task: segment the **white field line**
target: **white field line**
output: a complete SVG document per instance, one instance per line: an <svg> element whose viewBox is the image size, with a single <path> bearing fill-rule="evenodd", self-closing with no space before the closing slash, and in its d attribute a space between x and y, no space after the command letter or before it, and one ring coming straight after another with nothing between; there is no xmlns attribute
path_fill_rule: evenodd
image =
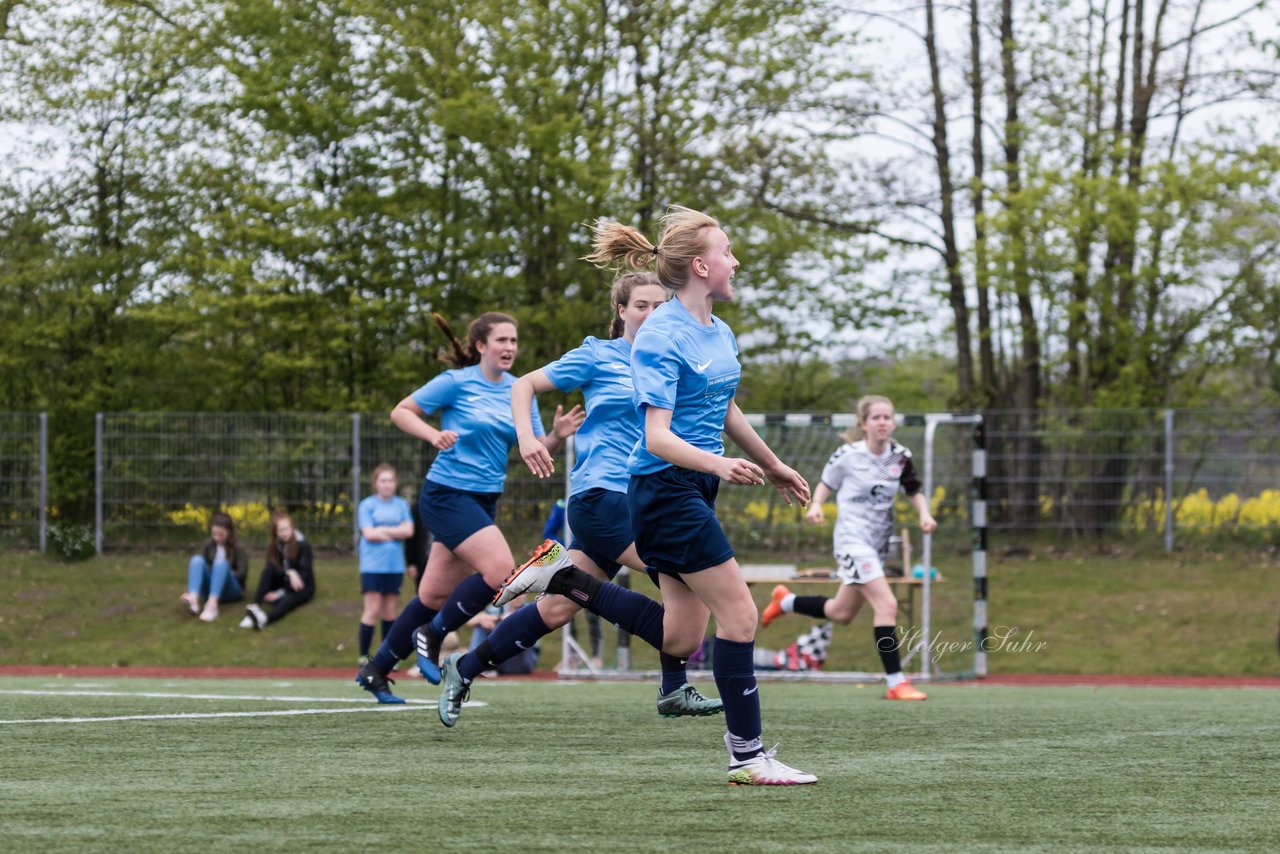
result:
<svg viewBox="0 0 1280 854"><path fill-rule="evenodd" d="M340 697L237 695L197 693L90 690L64 690L0 689L0 695L49 696L110 697L167 698L178 699L258 701L307 702L366 704L372 702L370 697ZM405 701L410 704L435 704L435 700L418 700L414 699Z"/></svg>
<svg viewBox="0 0 1280 854"><path fill-rule="evenodd" d="M8 720L0 720L0 725L29 724L73 724L130 721L205 719L312 715L369 712L385 712L422 709L422 706L395 705L384 706L375 705L358 708L278 710L270 711L206 713L186 713L71 718L48 718Z"/></svg>
<svg viewBox="0 0 1280 854"><path fill-rule="evenodd" d="M104 691L31 690L12 689L0 691L2 695L53 697L119 697L159 699L253 701L278 702L311 702L360 704L360 708L268 710L261 711L203 712L83 717L60 717L0 720L0 725L61 723L66 724L129 721L203 719L288 716L369 712L403 711L434 706L435 700L409 700L403 705L372 705L368 699L347 697L335 698L295 696L237 695L197 693ZM468 708L486 707L488 703L481 701L470 701L463 705Z"/></svg>

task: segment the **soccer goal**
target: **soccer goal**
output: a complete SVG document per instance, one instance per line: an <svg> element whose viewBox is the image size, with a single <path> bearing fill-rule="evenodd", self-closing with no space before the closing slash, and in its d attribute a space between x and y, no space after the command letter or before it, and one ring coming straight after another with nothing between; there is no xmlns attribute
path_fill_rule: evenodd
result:
<svg viewBox="0 0 1280 854"><path fill-rule="evenodd" d="M913 678L927 680L970 678L986 674L987 603L986 462L984 422L979 414L933 413L899 416L894 440L909 448L939 527L934 535L922 535L909 505L899 496L896 528L903 533L889 558L890 584L898 598L904 668ZM798 592L833 595L837 589L832 552L833 506L829 506L824 526L807 524L802 508L786 505L775 490L726 487L720 491L716 510L758 603L775 584L784 583ZM757 673L762 678L832 681L875 681L883 678L871 640L871 613L866 606L851 624L825 632L813 630L823 624L804 617L779 620L757 635ZM852 413L827 414L748 415L749 421L781 458L815 484L830 454L845 440L841 437L856 421ZM559 675L571 678L632 679L656 675L646 664L634 668L631 645L626 635L606 624L602 630L617 634L602 645L580 615L575 632L562 631ZM565 472L573 467L573 446L568 442ZM640 589L651 584L632 575L628 581ZM637 649L637 660L648 653Z"/></svg>

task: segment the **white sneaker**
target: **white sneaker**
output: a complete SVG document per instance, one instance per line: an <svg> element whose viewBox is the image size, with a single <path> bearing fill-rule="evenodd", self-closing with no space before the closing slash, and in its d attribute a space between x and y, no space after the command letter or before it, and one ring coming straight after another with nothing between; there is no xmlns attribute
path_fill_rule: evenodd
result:
<svg viewBox="0 0 1280 854"><path fill-rule="evenodd" d="M260 606L255 603L246 606L247 615L246 619L250 621L251 625L245 627L250 627L256 630L261 630L266 627L268 620L267 616Z"/></svg>
<svg viewBox="0 0 1280 854"><path fill-rule="evenodd" d="M247 614L238 624L239 628L246 629L256 628L252 617Z"/></svg>
<svg viewBox="0 0 1280 854"><path fill-rule="evenodd" d="M563 547L556 541L548 539L536 548L528 561L515 569L505 580L493 600L494 605L504 605L519 596L531 593L538 594L545 592L552 578L561 570L572 566Z"/></svg>
<svg viewBox="0 0 1280 854"><path fill-rule="evenodd" d="M206 622L211 622L217 619L219 612L218 607L207 602L203 610L199 615L199 620Z"/></svg>
<svg viewBox="0 0 1280 854"><path fill-rule="evenodd" d="M746 760L739 761L734 759L731 748L728 770L728 781L730 785L804 785L816 783L816 776L790 767L779 761L775 757L778 744L766 752L762 752ZM729 735L726 731L725 737L726 747L729 747Z"/></svg>

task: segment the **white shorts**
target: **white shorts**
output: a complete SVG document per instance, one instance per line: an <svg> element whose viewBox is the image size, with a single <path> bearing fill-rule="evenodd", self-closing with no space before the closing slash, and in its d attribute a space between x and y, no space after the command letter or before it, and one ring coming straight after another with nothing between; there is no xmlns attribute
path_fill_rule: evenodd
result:
<svg viewBox="0 0 1280 854"><path fill-rule="evenodd" d="M878 553L869 547L863 548L854 547L848 551L836 554L837 576L844 585L861 585L885 576L883 565Z"/></svg>

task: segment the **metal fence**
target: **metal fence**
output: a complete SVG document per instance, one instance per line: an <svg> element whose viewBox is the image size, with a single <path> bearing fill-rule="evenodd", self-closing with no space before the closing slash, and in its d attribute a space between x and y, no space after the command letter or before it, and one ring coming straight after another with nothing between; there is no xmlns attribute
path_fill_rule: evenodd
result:
<svg viewBox="0 0 1280 854"><path fill-rule="evenodd" d="M48 436L46 413L0 413L0 543L8 545L38 546L42 552L46 547L47 532Z"/></svg>
<svg viewBox="0 0 1280 854"><path fill-rule="evenodd" d="M266 542L269 513L274 507L288 508L299 530L316 546L350 548L356 535L354 505L373 491L367 477L380 462L396 466L403 492L414 499L435 450L391 425L386 414L108 413L97 417L96 531L99 550L144 546L187 545L204 537L211 511L221 508L232 515L245 542L258 547ZM498 518L514 544L538 536L549 507L562 490L559 483L537 481L522 465L512 465Z"/></svg>
<svg viewBox="0 0 1280 854"><path fill-rule="evenodd" d="M1280 409L1174 410L999 411L985 413L989 454L990 524L993 531L1014 534L1039 531L1076 536L1107 534L1159 536L1170 549L1176 536L1224 536L1280 544Z"/></svg>
<svg viewBox="0 0 1280 854"><path fill-rule="evenodd" d="M1280 535L1280 409L1239 410L994 411L985 413L988 493L987 523L999 548L1030 537L1149 537L1172 548L1174 537L1223 537L1278 543ZM396 465L404 491L414 497L435 451L391 426L385 414L221 414L123 413L98 416L97 536L100 548L188 544L203 537L212 508L224 508L237 518L249 543L265 542L268 509L286 506L308 538L320 546L350 547L354 537L353 504L371 491L366 477L380 461ZM806 525L801 508L786 505L774 489L725 485L717 509L731 541L746 560L810 564L829 560L831 527ZM933 506L941 525L933 545L943 554L968 550L972 429L945 425L935 436ZM780 456L814 484L852 415L751 416L753 425ZM513 456L498 519L517 553L536 540L554 501L564 493L563 479L538 480ZM922 468L923 428L907 422L894 437L914 450Z"/></svg>

